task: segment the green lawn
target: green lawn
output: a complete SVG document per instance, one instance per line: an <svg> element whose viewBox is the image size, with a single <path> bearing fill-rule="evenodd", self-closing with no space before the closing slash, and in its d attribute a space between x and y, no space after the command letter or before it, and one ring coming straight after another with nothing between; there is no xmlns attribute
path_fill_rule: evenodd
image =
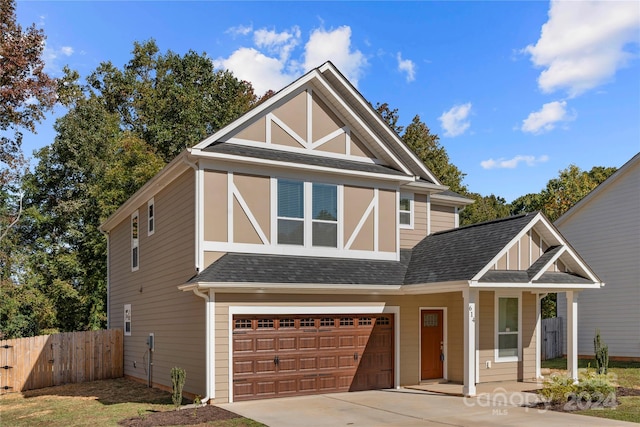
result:
<svg viewBox="0 0 640 427"><path fill-rule="evenodd" d="M89 426L94 427L117 426L118 421L131 417L144 416L155 411L164 411L174 409L170 393L147 387L143 384L122 378L117 379L65 385L20 393L12 393L0 396L0 426L24 427L74 427ZM233 419L208 423L207 426L226 427L257 427L263 424L244 418Z"/></svg>
<svg viewBox="0 0 640 427"><path fill-rule="evenodd" d="M621 402L616 408L606 409L593 409L575 412L579 414L593 416L623 421L627 421L640 423L640 396L622 396L617 399ZM617 385L621 387L640 389L640 362L628 362L610 361L609 366L609 372L613 374ZM566 370L567 363L566 358L551 359L553 360L542 361L542 367L557 370ZM595 367L595 361L586 359L578 359L579 368Z"/></svg>

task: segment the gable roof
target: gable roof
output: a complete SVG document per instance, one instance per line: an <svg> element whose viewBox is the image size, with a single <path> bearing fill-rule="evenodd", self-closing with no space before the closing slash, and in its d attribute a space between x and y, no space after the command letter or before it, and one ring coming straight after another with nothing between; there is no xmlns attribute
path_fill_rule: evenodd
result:
<svg viewBox="0 0 640 427"><path fill-rule="evenodd" d="M560 226L583 208L587 204L601 193L605 191L630 171L636 168L640 167L640 152L639 152L616 171L573 206L559 218L555 221L555 225Z"/></svg>
<svg viewBox="0 0 640 427"><path fill-rule="evenodd" d="M247 123L256 119L266 114L292 95L308 86L319 92L339 105L345 119L350 122L352 127L358 131L371 135L371 140L377 143L379 152L384 153L385 160L392 167L412 177L419 177L428 182L441 186L441 191L446 189L437 178L424 164L402 141L396 133L392 131L373 108L340 72L336 68L332 63L327 62L317 68L313 69L298 79L279 91L273 96L196 145L191 149L192 153L197 155L199 151L204 151L213 144L224 142L235 132Z"/></svg>
<svg viewBox="0 0 640 427"><path fill-rule="evenodd" d="M543 255L526 270L491 270L497 258L506 251L525 233L545 219L540 213L530 213L436 233L426 237L411 250L400 250L400 261L382 261L376 260L233 253L227 253L179 288L186 290L199 286L208 287L254 288L259 286L265 289L283 287L289 289L309 289L315 285L315 289L348 290L357 290L359 285L363 291L372 287L389 291L408 290L414 285L457 283L477 284L481 286L516 284L525 286L547 284L551 286L562 285L585 287L601 286L600 280L589 270L581 270L576 273L552 272L546 271L551 263L570 248L566 244L561 244L549 247Z"/></svg>

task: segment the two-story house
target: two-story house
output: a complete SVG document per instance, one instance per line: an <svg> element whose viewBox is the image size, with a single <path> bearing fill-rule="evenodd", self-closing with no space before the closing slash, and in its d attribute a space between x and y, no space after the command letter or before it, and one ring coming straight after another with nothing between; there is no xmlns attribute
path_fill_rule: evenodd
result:
<svg viewBox="0 0 640 427"><path fill-rule="evenodd" d="M581 289L601 287L601 282L542 214L532 214L458 228L458 211L472 201L448 190L401 141L369 104L331 63L324 63L280 91L276 95L190 149L183 152L137 192L102 225L108 235L109 327L125 329L125 374L161 387L170 387L169 369L177 365L187 369L186 391L219 402L341 391L399 387L436 379L460 382L466 395L473 395L478 382L536 378L540 368L540 299L548 292L566 291L570 298ZM569 305L569 334L576 334L577 299ZM570 346L570 369L577 376L576 348Z"/></svg>

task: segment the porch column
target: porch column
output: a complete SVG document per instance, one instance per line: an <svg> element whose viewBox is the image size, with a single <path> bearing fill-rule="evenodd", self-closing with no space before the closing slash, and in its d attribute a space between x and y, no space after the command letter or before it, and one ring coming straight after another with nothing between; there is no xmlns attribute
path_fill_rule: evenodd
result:
<svg viewBox="0 0 640 427"><path fill-rule="evenodd" d="M463 393L466 396L475 396L476 394L476 318L476 306L478 298L478 290L474 289L465 289L463 292L463 329L464 351L463 360L464 364Z"/></svg>
<svg viewBox="0 0 640 427"><path fill-rule="evenodd" d="M573 291L566 291L567 309L567 368L570 376L574 381L578 381L578 336L577 332L578 324L578 293Z"/></svg>

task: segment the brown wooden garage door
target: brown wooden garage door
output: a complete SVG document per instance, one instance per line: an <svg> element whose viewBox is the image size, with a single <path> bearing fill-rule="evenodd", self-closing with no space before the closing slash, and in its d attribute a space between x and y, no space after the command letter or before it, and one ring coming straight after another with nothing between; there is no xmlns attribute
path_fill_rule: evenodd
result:
<svg viewBox="0 0 640 427"><path fill-rule="evenodd" d="M393 369L393 314L324 315L233 316L233 392L235 401L323 393L389 388L393 387L394 374Z"/></svg>

